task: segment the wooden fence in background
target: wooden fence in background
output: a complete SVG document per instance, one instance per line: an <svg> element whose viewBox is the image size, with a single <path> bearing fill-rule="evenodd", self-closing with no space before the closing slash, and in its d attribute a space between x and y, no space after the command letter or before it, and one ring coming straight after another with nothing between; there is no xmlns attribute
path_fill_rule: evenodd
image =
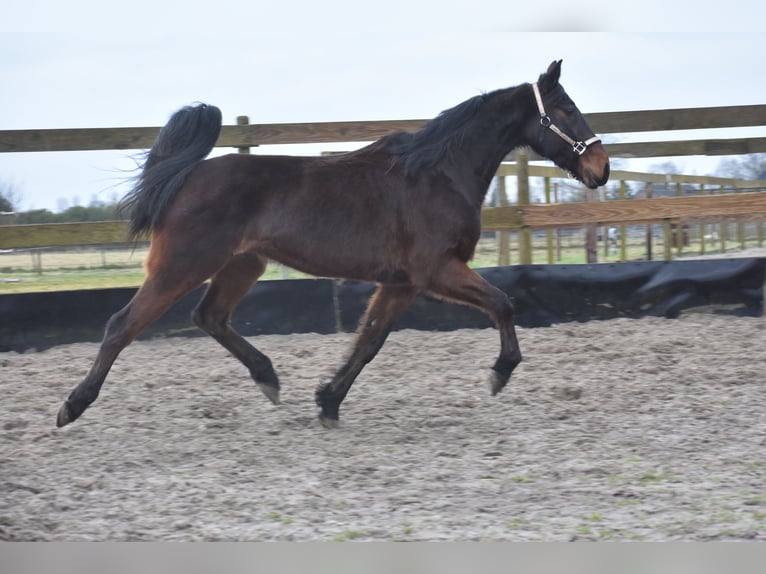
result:
<svg viewBox="0 0 766 574"><path fill-rule="evenodd" d="M294 144L372 141L396 131L413 131L423 126L427 120L405 120L307 123L249 124L244 116L241 124L223 126L216 147L240 148L276 144ZM596 113L584 115L595 133L606 134L762 126L766 125L766 105L738 106ZM152 146L160 127L137 127L130 128L43 129L35 130L0 130L0 153L54 151L113 150L145 149ZM607 146L611 157L652 157L698 155L731 155L766 152L766 137L652 142L614 143Z"/></svg>
<svg viewBox="0 0 766 574"><path fill-rule="evenodd" d="M764 245L763 223L766 215L766 181L692 175L658 174L613 170L610 175L610 181L619 181L619 199L599 201L557 203L551 193L551 180L567 178L567 174L557 167L528 165L525 156L520 155L515 164L503 164L498 171L502 190L502 178L523 172L527 176L519 180L518 200L515 204L483 209L482 226L484 230L506 232L511 229L519 231L520 263L532 263L530 234L535 229L548 229L620 226L620 260L626 261L626 225L661 223L663 227L663 255L665 259L672 259L673 230L693 222L700 225L736 222L738 227L738 237L742 238L744 221L757 221L757 244ZM664 197L633 199L626 199L627 182L638 182L646 184L661 184L676 197ZM531 203L528 180L533 177L543 178L546 203ZM500 236L500 264L509 264L507 237ZM681 195L682 185L699 185L699 195ZM723 226L718 238L721 251L725 251L727 238ZM552 237L549 232L547 262L552 263ZM702 240L701 247L704 254L705 244ZM678 241L679 253L683 245Z"/></svg>
<svg viewBox="0 0 766 574"><path fill-rule="evenodd" d="M720 193L708 195L564 203L532 204L529 197L529 177L543 177L547 191L551 180L568 177L557 168L527 164L538 158L522 149L507 159L516 163L501 165L498 177L514 176L518 179L518 203L483 209L482 220L484 230L519 231L520 263L532 263L531 230L602 225L606 226L645 223L663 224L667 239L673 227L691 219L727 218L739 221L766 219L766 192ZM371 141L398 130L412 131L422 126L426 120L312 123L308 124L249 124L246 116L239 116L236 125L224 125L216 146L233 148L246 153L253 146L272 144L293 144ZM584 115L595 132L603 135L636 132L766 126L766 105L597 113ZM0 153L54 151L143 149L151 146L159 131L160 127L129 128L14 130L0 131ZM0 249L74 245L87 245L126 242L126 222L85 223L0 226ZM605 144L607 151L614 158L640 158L698 155L734 155L766 152L766 137L697 139ZM700 185L703 192L733 189L766 189L766 182L735 180L698 176L673 176L613 171L611 181L620 180L623 192L626 181L657 182L672 185L691 183ZM671 258L670 241L665 241L665 258Z"/></svg>

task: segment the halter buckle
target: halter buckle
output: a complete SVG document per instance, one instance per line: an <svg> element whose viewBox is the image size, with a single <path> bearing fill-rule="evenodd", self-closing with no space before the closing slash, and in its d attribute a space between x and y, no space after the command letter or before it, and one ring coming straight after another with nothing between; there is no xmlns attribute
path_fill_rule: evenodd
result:
<svg viewBox="0 0 766 574"><path fill-rule="evenodd" d="M547 115L544 115L540 117L540 123L543 128L548 128L551 126L552 122L551 118Z"/></svg>
<svg viewBox="0 0 766 574"><path fill-rule="evenodd" d="M587 149L587 144L581 141L578 141L573 144L573 151L577 153L579 155L583 155Z"/></svg>

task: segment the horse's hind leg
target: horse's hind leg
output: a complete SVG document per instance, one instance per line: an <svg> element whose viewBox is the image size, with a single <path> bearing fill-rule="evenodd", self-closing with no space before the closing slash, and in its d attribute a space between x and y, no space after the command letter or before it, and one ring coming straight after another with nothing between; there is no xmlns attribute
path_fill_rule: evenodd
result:
<svg viewBox="0 0 766 574"><path fill-rule="evenodd" d="M248 368L252 377L266 396L275 404L279 404L279 384L277 376L268 357L250 344L231 327L230 320L235 306L249 290L252 285L264 272L267 264L265 259L256 254L243 254L234 257L220 270L214 275L206 292L193 314L194 322L214 338Z"/></svg>
<svg viewBox="0 0 766 574"><path fill-rule="evenodd" d="M514 369L521 362L522 357L514 326L514 309L507 295L487 282L463 262L456 259L449 262L435 278L429 287L428 292L442 298L476 307L488 314L495 322L500 333L501 345L500 353L493 367L490 382L492 395L495 395L505 387Z"/></svg>
<svg viewBox="0 0 766 574"><path fill-rule="evenodd" d="M71 393L57 414L57 426L61 427L77 419L82 413L97 397L105 379L113 363L119 354L143 329L162 315L168 308L185 294L200 284L202 280L174 281L172 285L150 276L146 280L129 303L109 319L101 345L94 363L84 379Z"/></svg>
<svg viewBox="0 0 766 574"><path fill-rule="evenodd" d="M328 428L336 427L338 423L340 405L350 389L354 381L365 365L373 359L384 343L395 321L409 305L417 293L417 288L411 285L380 285L371 299L366 312L361 320L357 338L351 356L336 374L330 383L320 386L315 393L316 402L321 408L319 418L322 425Z"/></svg>

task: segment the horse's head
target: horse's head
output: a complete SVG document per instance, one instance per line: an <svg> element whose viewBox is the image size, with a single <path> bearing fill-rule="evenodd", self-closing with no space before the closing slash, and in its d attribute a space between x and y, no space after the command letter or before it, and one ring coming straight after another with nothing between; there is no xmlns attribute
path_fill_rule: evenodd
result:
<svg viewBox="0 0 766 574"><path fill-rule="evenodd" d="M590 188L594 188L604 185L608 180L610 168L608 156L599 139L592 132L581 113L559 83L561 60L552 63L546 72L540 75L538 81L531 86L538 113L532 117L525 127L526 139L534 151L550 160Z"/></svg>

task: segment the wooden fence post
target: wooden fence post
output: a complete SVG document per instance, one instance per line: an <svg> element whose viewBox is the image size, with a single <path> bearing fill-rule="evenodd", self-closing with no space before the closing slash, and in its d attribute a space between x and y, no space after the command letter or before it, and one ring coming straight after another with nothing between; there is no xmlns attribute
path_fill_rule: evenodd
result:
<svg viewBox="0 0 766 574"><path fill-rule="evenodd" d="M236 121L237 126L244 126L249 125L249 116L237 116ZM250 147L244 146L238 148L238 152L244 154L250 154Z"/></svg>
<svg viewBox="0 0 766 574"><path fill-rule="evenodd" d="M620 261L627 261L627 244L626 229L627 229L625 224L620 224ZM627 185L624 179L620 181L619 196L619 200L625 200L627 195Z"/></svg>
<svg viewBox="0 0 766 574"><path fill-rule="evenodd" d="M32 264L33 268L37 275L43 275L42 260L42 250L38 249L34 249L30 251L32 259Z"/></svg>
<svg viewBox="0 0 766 574"><path fill-rule="evenodd" d="M598 262L597 243L597 226L594 222L590 224L586 225L586 239L585 243L586 253L586 262L590 264ZM586 191L586 202L594 202L597 197L597 191L589 188Z"/></svg>
<svg viewBox="0 0 766 574"><path fill-rule="evenodd" d="M663 219L663 236L664 260L668 261L673 258L672 246L673 238L673 224L669 218ZM676 226L677 229L677 223Z"/></svg>
<svg viewBox="0 0 766 574"><path fill-rule="evenodd" d="M553 245L553 230L549 228L546 231L547 259L547 264L552 264L554 260ZM545 200L546 204L551 205L551 184L550 177L544 177Z"/></svg>
<svg viewBox="0 0 766 574"><path fill-rule="evenodd" d="M498 234L498 265L510 265L511 261L510 252L510 232L507 230L501 230ZM496 176L498 205L501 206L506 206L509 204L506 190L505 180L504 176Z"/></svg>
<svg viewBox="0 0 766 574"><path fill-rule="evenodd" d="M530 197L528 167L528 155L526 151L520 150L517 154L517 164L518 198L517 203L521 208L530 205ZM521 264L532 264L532 234L531 229L527 226L522 226L519 232L519 258Z"/></svg>
<svg viewBox="0 0 766 574"><path fill-rule="evenodd" d="M705 248L706 248L705 244L706 226L703 221L699 226L700 253L701 255L705 255ZM700 186L700 195L704 195L705 191L704 184L703 182Z"/></svg>
<svg viewBox="0 0 766 574"><path fill-rule="evenodd" d="M727 228L728 224L726 220L722 218L719 223L719 234L721 253L725 255L726 249L726 240ZM724 186L720 184L719 189L719 194L724 194Z"/></svg>
<svg viewBox="0 0 766 574"><path fill-rule="evenodd" d="M557 227L555 231L556 243L556 260L561 261L562 254L561 253L561 229ZM558 182L554 182L553 187L553 197L554 203L559 203Z"/></svg>
<svg viewBox="0 0 766 574"><path fill-rule="evenodd" d="M676 255L681 256L683 248L684 240L684 224L683 220L679 220L675 226L675 239ZM676 181L675 186L675 196L678 197L682 195L681 183Z"/></svg>
<svg viewBox="0 0 766 574"><path fill-rule="evenodd" d="M650 261L653 259L653 236L652 232L653 228L652 223L646 223L646 238L647 260ZM653 184L648 182L645 186L645 196L648 200L653 197Z"/></svg>
<svg viewBox="0 0 766 574"><path fill-rule="evenodd" d="M744 250L746 247L746 234L745 223L742 219L738 219L737 223L737 227L738 237L740 245L740 249ZM735 188L735 193L739 193L738 192Z"/></svg>
<svg viewBox="0 0 766 574"><path fill-rule="evenodd" d="M610 247L609 230L610 226L608 222L602 223L602 237L604 248L603 253L605 260L609 258L610 252ZM598 201L607 201L606 189L602 187L598 196Z"/></svg>

